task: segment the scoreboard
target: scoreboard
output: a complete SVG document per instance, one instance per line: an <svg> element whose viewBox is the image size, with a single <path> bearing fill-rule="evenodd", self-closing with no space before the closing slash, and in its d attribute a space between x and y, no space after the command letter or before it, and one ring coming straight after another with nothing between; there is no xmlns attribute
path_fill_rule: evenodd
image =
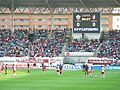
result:
<svg viewBox="0 0 120 90"><path fill-rule="evenodd" d="M100 26L101 28L100 22L100 18L101 14L99 12L95 13L84 13L77 12L73 13L73 33L100 33Z"/></svg>

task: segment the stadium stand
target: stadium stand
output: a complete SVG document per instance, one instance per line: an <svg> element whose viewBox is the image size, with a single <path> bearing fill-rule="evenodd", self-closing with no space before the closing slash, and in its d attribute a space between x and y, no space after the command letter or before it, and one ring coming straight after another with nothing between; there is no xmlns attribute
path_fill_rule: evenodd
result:
<svg viewBox="0 0 120 90"><path fill-rule="evenodd" d="M21 16L20 19L15 18L14 15L24 14L28 15L32 14L43 15L49 15L51 16L47 18L50 20L49 25L48 23L49 28L52 28L54 23L53 16L56 14L60 15L61 14L71 14L71 16L73 12L100 12L104 14L114 13L114 11L117 11L118 14L120 9L116 10L115 9L115 8L120 6L118 0L109 0L109 5L107 0L103 0L99 1L93 0L85 1L87 0L72 0L74 1L64 0L61 1L57 0L36 0L33 5L33 0L24 0L19 0L21 1L15 0L1 0L0 3L0 13L5 14L10 14L11 18L6 19L1 18L1 22L4 21L3 24L7 21L12 23L7 26L8 25L1 25L0 28L12 28L10 30L4 29L0 30L0 57L8 56L13 57L21 57L28 56L33 57L37 54L42 57L57 57L63 52L61 51L72 52L96 52L97 49L98 51L97 56L100 57L108 57L116 59L120 59L120 31L111 31L103 38L99 40L100 39L90 39L92 40L84 39L72 39L72 34L65 35L65 32L69 33L67 32L63 30L47 30L31 29L34 35L35 36L29 37L30 30L26 29L16 29L16 30L13 29L21 27L20 28L26 27L28 28L30 27L34 28L38 27L38 28L43 26L41 25L29 25L31 26L26 25L22 25L22 24L27 23L29 23L32 19L36 21L42 21L46 20L44 18L42 19L34 18L30 15L30 20L28 17L24 19ZM68 18L64 18L62 19L58 18L54 20L56 21L63 21L68 20L70 24L71 22ZM69 24L63 23L66 25L61 25L61 26L58 24L59 27L65 27ZM21 22L23 23L19 25L13 25L18 22L21 23ZM108 30L107 24L105 24L102 26L107 28ZM103 20L104 21L108 23L104 17ZM11 31L12 30L14 30L14 32L14 33ZM62 49L65 47L65 50Z"/></svg>
<svg viewBox="0 0 120 90"><path fill-rule="evenodd" d="M83 40L85 39L73 39L72 41L67 44L66 51L73 52L95 52L97 48L99 45L100 41L97 39L85 40L87 39Z"/></svg>
<svg viewBox="0 0 120 90"><path fill-rule="evenodd" d="M113 30L109 31L107 35L105 35L104 40L100 49L99 48L98 57L106 57L113 58L117 60L120 59L120 31L118 30L114 31L116 30L111 31Z"/></svg>
<svg viewBox="0 0 120 90"><path fill-rule="evenodd" d="M10 30L0 30L1 34L0 38L1 40L1 50L2 48L1 52L4 52L0 54L1 57L5 56L16 57L24 56L27 54L24 54L24 49L25 51L28 45L28 39L27 35L28 37L27 32L29 31L25 30L21 29L22 30L15 30L14 37L12 34Z"/></svg>
<svg viewBox="0 0 120 90"><path fill-rule="evenodd" d="M11 32L12 31L3 29L1 30L0 31L0 43L1 47L0 48L0 57L6 56L15 57L21 57L30 55L32 57L39 53L41 57L52 57L59 56L60 53L61 55L62 49L65 43L64 38L64 30L53 30L51 36L49 36L50 32L49 30L34 30L34 32L35 36L33 41L31 42L28 40L29 30L19 29L21 30L15 30L14 36L11 36ZM104 41L103 41L101 46L98 52L98 57L108 57L116 59L120 59L120 36L120 31L114 30L113 32L112 30L107 33L109 34L104 35ZM96 39L94 40L78 39L74 39L67 43L66 48L65 47L66 52L95 52L98 47L100 43L100 40Z"/></svg>
<svg viewBox="0 0 120 90"><path fill-rule="evenodd" d="M59 56L64 45L64 39L63 41L64 31L61 30L59 31L54 30L52 33L51 37L49 38L48 39L49 31L47 30L34 30L35 36L32 42L29 41L31 40L28 40L29 31L27 30L22 29L20 30L15 30L14 36L11 36L11 31L9 30L0 30L0 35L1 43L0 41L1 45L0 50L1 54L0 52L0 57L6 56L15 57L29 56L28 55L31 57L32 57L36 56L34 55L38 53L43 57L50 57Z"/></svg>

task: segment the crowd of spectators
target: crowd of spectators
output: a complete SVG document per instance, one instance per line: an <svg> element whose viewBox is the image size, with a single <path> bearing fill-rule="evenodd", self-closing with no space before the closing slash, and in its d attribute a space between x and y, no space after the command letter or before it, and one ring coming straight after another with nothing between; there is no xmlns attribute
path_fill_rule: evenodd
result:
<svg viewBox="0 0 120 90"><path fill-rule="evenodd" d="M15 30L14 32L14 36L11 30L7 30L3 29L5 30L0 30L0 57L6 56L15 57L19 57L27 55L25 54L25 50L26 51L29 44L28 41L29 43L28 36L28 30L24 30L20 29L21 30Z"/></svg>
<svg viewBox="0 0 120 90"><path fill-rule="evenodd" d="M100 41L97 39L90 39L92 40L84 39L74 39L72 40L67 44L66 49L67 52L95 52L99 45Z"/></svg>
<svg viewBox="0 0 120 90"><path fill-rule="evenodd" d="M109 31L109 32L106 36L105 34L104 40L100 49L99 48L98 57L106 57L113 58L117 60L119 59L120 61L120 31L116 30L113 30Z"/></svg>
<svg viewBox="0 0 120 90"><path fill-rule="evenodd" d="M32 41L29 40L29 36L30 30L19 29L15 30L14 29L14 33L10 30L2 29L1 31L0 29L0 57L6 56L15 57L21 57L28 56L33 57L37 54L42 57L56 57L60 55L58 54L61 54L63 46L64 46L65 41L65 30L52 30L52 32L49 30L32 30L33 34L34 32L34 37L32 37ZM101 47L98 52L98 57L107 57L116 59L120 59L120 31L109 31L109 32L104 38L104 40L101 46ZM66 48L66 52L95 52L98 47L100 43L101 42L97 39L90 39L92 40L84 39L74 39L67 43L65 50Z"/></svg>
<svg viewBox="0 0 120 90"><path fill-rule="evenodd" d="M50 30L32 30L32 34L33 33L34 33L34 37L33 37L29 38L29 32L31 32L31 31L22 29L18 30L14 30L14 33L11 32L13 31L7 30L4 29L0 30L0 57L7 56L14 57L18 57L29 56L33 57L37 54L40 54L41 57L52 57L57 56L61 53L62 49L63 45L64 47L64 42L63 38L64 34L64 31L59 31L53 30L52 35L49 37L48 37L50 32L48 31ZM32 42L30 39L32 38Z"/></svg>
<svg viewBox="0 0 120 90"><path fill-rule="evenodd" d="M44 31L43 31L41 35L40 33L40 37L35 39L31 44L30 47L30 56L36 56L34 55L38 54L42 57L52 57L59 56L59 55L62 51L63 45L64 47L64 42L63 38L64 34L64 31L61 31L53 30L51 35L49 39L48 34L48 33ZM42 35L44 36L41 36Z"/></svg>

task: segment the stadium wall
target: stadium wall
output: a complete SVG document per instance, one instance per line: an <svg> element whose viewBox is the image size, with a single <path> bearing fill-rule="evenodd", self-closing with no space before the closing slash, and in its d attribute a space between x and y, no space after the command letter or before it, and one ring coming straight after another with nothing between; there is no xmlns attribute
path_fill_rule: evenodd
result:
<svg viewBox="0 0 120 90"><path fill-rule="evenodd" d="M81 64L73 65L71 65L67 64L63 66L63 69L66 70L82 70L82 65ZM120 66L106 66L105 70L120 70ZM101 70L101 65L93 65L93 70ZM90 68L91 65L88 64L89 68Z"/></svg>
<svg viewBox="0 0 120 90"><path fill-rule="evenodd" d="M0 58L0 62L1 62L5 64L8 64L8 68L9 66L11 69L12 64L16 64L17 68L27 68L27 64L28 62L30 63L30 67L33 68L33 64L36 62L37 67L35 68L39 68L41 67L41 63L44 62L47 67L47 68L51 69L55 69L56 65L62 63L63 63L63 57L59 57L49 58L50 57L39 58L41 57L37 58L22 57L21 58L15 57L2 57ZM77 63L73 64L63 64L63 69L66 70L82 70L82 65L84 65L80 63ZM106 70L120 70L120 66L113 66L107 65L106 68ZM102 64L100 65L93 65L92 63L88 63L89 67L92 65L95 70L100 70ZM104 61L106 62L107 59L103 58L102 62L101 59L102 58L96 58L98 57L94 58L96 57L92 58L91 59L95 60L93 61L100 60L96 62L100 63L98 62L100 62L104 63Z"/></svg>
<svg viewBox="0 0 120 90"><path fill-rule="evenodd" d="M102 33L84 33L85 38L90 39L88 40L93 39L99 39L101 34ZM75 39L82 38L82 33L72 33L72 37Z"/></svg>
<svg viewBox="0 0 120 90"><path fill-rule="evenodd" d="M15 15L14 13L14 28L17 29L22 29L20 28L27 29L31 28L44 29L49 29L51 25L51 15L29 15L31 14L27 15L19 14ZM69 27L67 28L72 28L72 15L54 15L53 19L54 28L59 27L60 29L62 28ZM117 15L103 14L102 14L101 18L101 22L102 26L101 24L102 29L100 30L104 31L102 30L106 31L111 30L113 26L112 23L113 25L112 20L113 22L112 18L113 19L112 17ZM9 15L5 14L0 14L0 29L11 29L11 27L12 23L11 22L12 16L10 13ZM119 14L118 15L119 17Z"/></svg>

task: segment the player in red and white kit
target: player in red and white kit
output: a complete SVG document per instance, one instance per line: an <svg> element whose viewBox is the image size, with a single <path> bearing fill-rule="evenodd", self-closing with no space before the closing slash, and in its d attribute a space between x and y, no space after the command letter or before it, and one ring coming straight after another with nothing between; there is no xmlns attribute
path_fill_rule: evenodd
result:
<svg viewBox="0 0 120 90"><path fill-rule="evenodd" d="M1 62L0 64L0 72L1 74L1 70L2 66L1 68L2 64Z"/></svg>
<svg viewBox="0 0 120 90"><path fill-rule="evenodd" d="M14 64L12 65L13 75L11 76L16 77L16 65Z"/></svg>
<svg viewBox="0 0 120 90"><path fill-rule="evenodd" d="M101 78L105 78L105 74L104 73L106 65L105 66L101 66Z"/></svg>
<svg viewBox="0 0 120 90"><path fill-rule="evenodd" d="M2 72L3 71L5 66L4 63L1 62L0 65L0 72Z"/></svg>
<svg viewBox="0 0 120 90"><path fill-rule="evenodd" d="M45 71L46 71L46 67L43 61L42 66L42 70Z"/></svg>
<svg viewBox="0 0 120 90"><path fill-rule="evenodd" d="M3 71L5 66L4 63L2 63L1 68L2 72Z"/></svg>

